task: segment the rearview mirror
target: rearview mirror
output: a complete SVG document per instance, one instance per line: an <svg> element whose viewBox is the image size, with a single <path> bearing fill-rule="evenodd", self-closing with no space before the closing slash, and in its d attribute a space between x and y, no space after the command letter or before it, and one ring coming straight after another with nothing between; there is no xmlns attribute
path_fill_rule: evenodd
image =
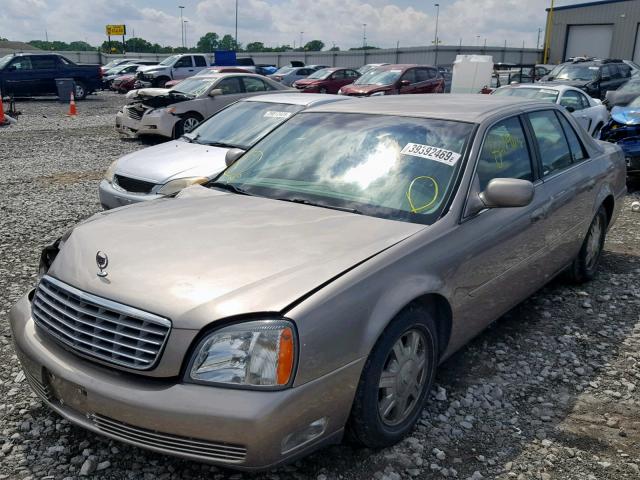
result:
<svg viewBox="0 0 640 480"><path fill-rule="evenodd" d="M217 96L218 95L222 95L223 93L222 89L217 88L210 91L208 95L211 97Z"/></svg>
<svg viewBox="0 0 640 480"><path fill-rule="evenodd" d="M232 148L226 152L225 159L225 163L227 167L229 167L237 161L245 152L245 150L238 148Z"/></svg>
<svg viewBox="0 0 640 480"><path fill-rule="evenodd" d="M509 178L494 178L489 183L486 188L479 196L481 200L486 208L500 208L523 207L530 204L534 195L534 187L531 181L525 180Z"/></svg>

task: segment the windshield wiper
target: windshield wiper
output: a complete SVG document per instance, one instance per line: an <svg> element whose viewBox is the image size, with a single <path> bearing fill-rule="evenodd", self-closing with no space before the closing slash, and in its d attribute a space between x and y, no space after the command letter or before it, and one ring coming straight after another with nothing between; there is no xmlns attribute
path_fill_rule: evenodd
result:
<svg viewBox="0 0 640 480"><path fill-rule="evenodd" d="M199 142L204 145L231 149L232 148L238 148L243 150L247 150L241 146L240 146L228 143L215 141L205 141L207 140Z"/></svg>
<svg viewBox="0 0 640 480"><path fill-rule="evenodd" d="M234 193L245 195L252 196L252 194L243 189L232 184L222 182L212 181L205 185L208 187L214 187L233 192Z"/></svg>
<svg viewBox="0 0 640 480"><path fill-rule="evenodd" d="M200 133L199 133L192 137L190 135L186 134L182 135L181 139L182 138L185 139L190 143L202 143L197 141L200 136Z"/></svg>
<svg viewBox="0 0 640 480"><path fill-rule="evenodd" d="M356 209L347 207L343 207L325 204L320 203L312 202L308 200L300 198L277 198L277 200L284 201L318 207L332 209L345 212L356 214L362 214L362 212Z"/></svg>

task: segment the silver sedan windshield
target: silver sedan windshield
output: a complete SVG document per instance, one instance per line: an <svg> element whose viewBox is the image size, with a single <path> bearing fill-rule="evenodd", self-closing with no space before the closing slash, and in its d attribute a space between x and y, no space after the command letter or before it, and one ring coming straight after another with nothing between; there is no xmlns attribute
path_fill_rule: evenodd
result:
<svg viewBox="0 0 640 480"><path fill-rule="evenodd" d="M346 209L368 215L428 224L436 220L444 207L455 183L473 128L472 124L451 121L383 115L324 113L303 113L299 114L268 135L220 177L218 184L251 194L339 209Z"/></svg>

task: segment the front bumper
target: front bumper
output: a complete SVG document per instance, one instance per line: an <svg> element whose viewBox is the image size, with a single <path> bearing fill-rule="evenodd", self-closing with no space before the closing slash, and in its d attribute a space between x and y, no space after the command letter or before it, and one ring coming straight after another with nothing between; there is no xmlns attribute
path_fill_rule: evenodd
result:
<svg viewBox="0 0 640 480"><path fill-rule="evenodd" d="M113 184L103 179L99 185L99 196L102 208L106 210L116 208L123 206L167 197L161 195L152 193L148 194L140 194L127 192L114 187Z"/></svg>
<svg viewBox="0 0 640 480"><path fill-rule="evenodd" d="M104 368L70 353L37 329L31 317L30 302L25 294L12 309L9 315L16 352L32 388L50 407L71 422L99 434L136 446L169 455L246 470L265 469L309 453L323 445L340 441L350 410L361 367L361 361L355 362L316 380L297 387L279 391L257 391L214 387L183 383L178 379L154 379ZM281 453L282 440L289 434L300 431L320 418L327 418L327 425L322 435L286 453Z"/></svg>
<svg viewBox="0 0 640 480"><path fill-rule="evenodd" d="M168 113L162 113L155 111L144 113L140 119L131 118L121 110L116 115L116 130L121 134L129 136L148 135L157 135L169 138L173 137L175 124L179 121L179 117L173 115Z"/></svg>

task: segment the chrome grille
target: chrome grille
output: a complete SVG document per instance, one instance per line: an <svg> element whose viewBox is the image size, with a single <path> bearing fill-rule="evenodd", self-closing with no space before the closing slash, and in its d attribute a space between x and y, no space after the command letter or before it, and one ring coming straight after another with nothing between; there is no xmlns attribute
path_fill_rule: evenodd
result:
<svg viewBox="0 0 640 480"><path fill-rule="evenodd" d="M134 426L97 414L92 414L90 417L96 427L100 430L126 442L126 441L179 454L183 454L198 456L204 459L227 463L242 463L245 459L247 450L243 446L221 443L217 443L159 432Z"/></svg>
<svg viewBox="0 0 640 480"><path fill-rule="evenodd" d="M160 355L171 328L171 322L167 319L81 291L49 276L45 276L41 279L32 302L32 315L36 325L77 353L117 365L139 370L144 370L153 367Z"/></svg>
<svg viewBox="0 0 640 480"><path fill-rule="evenodd" d="M145 112L145 109L138 108L133 106L127 106L129 107L124 107L125 112L128 117L137 120L141 120Z"/></svg>
<svg viewBox="0 0 640 480"><path fill-rule="evenodd" d="M27 369L23 367L23 371L28 382L34 392L44 400L51 401L52 395L49 387L45 385L40 381Z"/></svg>

